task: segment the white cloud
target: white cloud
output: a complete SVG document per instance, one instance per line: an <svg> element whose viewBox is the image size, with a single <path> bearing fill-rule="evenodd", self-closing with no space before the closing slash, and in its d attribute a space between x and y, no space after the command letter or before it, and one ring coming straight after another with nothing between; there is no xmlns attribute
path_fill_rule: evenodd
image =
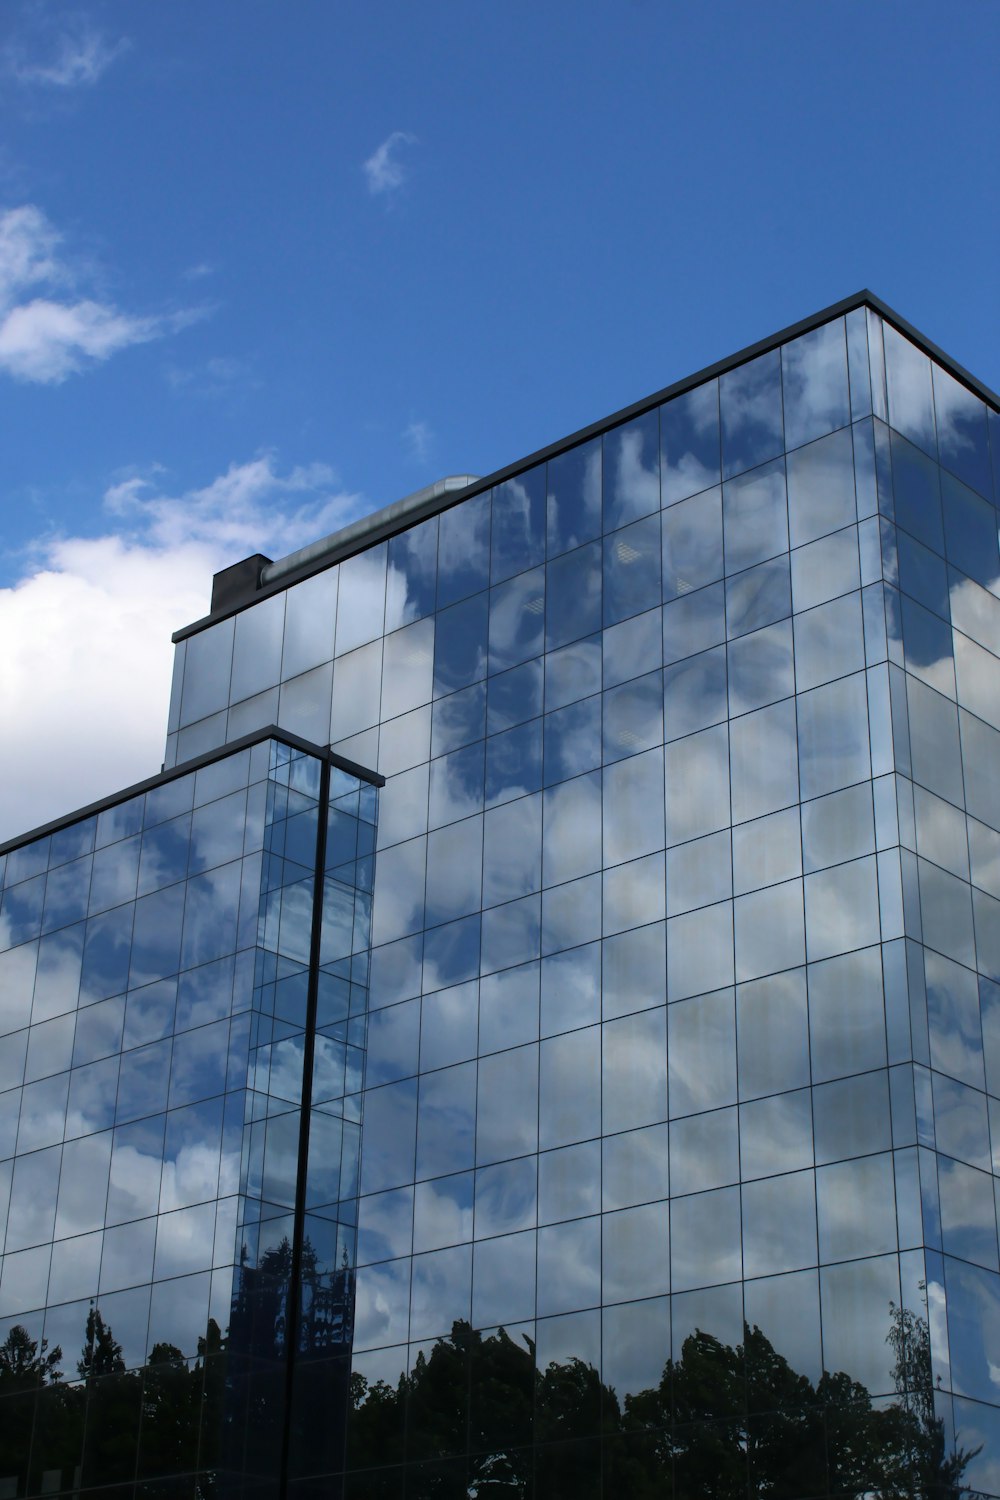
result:
<svg viewBox="0 0 1000 1500"><path fill-rule="evenodd" d="M315 463L280 472L269 454L235 465L204 487L173 496L150 478L131 477L108 489L103 503L116 524L99 537L58 536L37 542L23 579L0 592L0 633L6 644L0 663L0 699L6 706L0 749L0 839L13 836L159 770L162 757L172 664L171 631L207 613L212 573L241 557L261 550L277 557L367 511L367 501L338 489L329 467Z"/></svg>
<svg viewBox="0 0 1000 1500"><path fill-rule="evenodd" d="M63 89L94 85L115 60L128 50L130 43L126 37L112 43L85 22L79 21L70 24L53 38L45 56L31 56L27 44L20 40L9 43L4 53L5 71L22 85Z"/></svg>
<svg viewBox="0 0 1000 1500"><path fill-rule="evenodd" d="M428 458L433 437L432 430L426 422L421 420L411 420L401 434L409 446L413 457L419 462L424 463Z"/></svg>
<svg viewBox="0 0 1000 1500"><path fill-rule="evenodd" d="M391 194L401 187L405 179L405 170L397 155L401 147L416 144L416 137L404 131L392 132L363 164L370 193L377 196Z"/></svg>
<svg viewBox="0 0 1000 1500"><path fill-rule="evenodd" d="M22 381L53 385L133 344L145 342L181 328L204 314L199 310L186 310L166 316L137 316L124 312L111 303L75 294L78 277L59 252L62 237L37 205L28 204L0 213L0 371Z"/></svg>

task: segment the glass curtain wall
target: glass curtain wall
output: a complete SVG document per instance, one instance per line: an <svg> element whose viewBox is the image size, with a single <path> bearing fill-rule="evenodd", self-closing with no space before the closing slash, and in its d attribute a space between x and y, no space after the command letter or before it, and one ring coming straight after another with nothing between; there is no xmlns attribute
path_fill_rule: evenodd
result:
<svg viewBox="0 0 1000 1500"><path fill-rule="evenodd" d="M200 1495L276 1494L288 1441L286 1409L291 1347L344 1351L351 1344L354 1227L375 789L312 755L272 739L221 757L0 857L0 1044L4 1253L0 1281L0 1494Z"/></svg>
<svg viewBox="0 0 1000 1500"><path fill-rule="evenodd" d="M736 1495L1000 1494L1000 1300L995 1189L1000 1159L1000 808L998 754L1000 425L997 413L876 314L861 306L192 636L178 646L167 758L191 756L273 720L383 772L375 898L347 1445L300 1449L294 1480L301 1494L345 1494Z"/></svg>

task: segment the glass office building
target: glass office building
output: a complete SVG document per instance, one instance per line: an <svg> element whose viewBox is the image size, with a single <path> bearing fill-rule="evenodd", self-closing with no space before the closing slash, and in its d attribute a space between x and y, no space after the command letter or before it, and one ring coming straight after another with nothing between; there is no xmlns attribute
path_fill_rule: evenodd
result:
<svg viewBox="0 0 1000 1500"><path fill-rule="evenodd" d="M212 614L179 632L164 772L150 782L9 846L0 857L0 1186L9 1199L0 1283L0 1496L356 1499L513 1496L547 1500L1000 1496L1000 420L997 399L867 292L488 478L429 491L276 564L257 556L216 576Z"/></svg>

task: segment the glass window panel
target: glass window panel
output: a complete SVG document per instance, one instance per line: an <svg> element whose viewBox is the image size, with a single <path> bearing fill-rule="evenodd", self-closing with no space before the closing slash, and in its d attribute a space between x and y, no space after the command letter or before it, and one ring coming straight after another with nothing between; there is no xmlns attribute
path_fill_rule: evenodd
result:
<svg viewBox="0 0 1000 1500"><path fill-rule="evenodd" d="M660 566L661 556L660 520L658 515L653 515L621 530L604 540L604 624L610 625L659 604L661 596Z"/></svg>
<svg viewBox="0 0 1000 1500"><path fill-rule="evenodd" d="M602 683L601 639L597 634L589 639L571 644L547 655L545 659L545 707L550 710L569 704L599 691Z"/></svg>
<svg viewBox="0 0 1000 1500"><path fill-rule="evenodd" d="M733 822L740 822L771 812L798 800L798 763L795 738L796 726L795 702L789 700L746 715L732 723L730 730ZM862 677L860 690L864 693L864 681Z"/></svg>
<svg viewBox="0 0 1000 1500"><path fill-rule="evenodd" d="M140 839L136 836L98 850L94 857L89 900L89 912L94 914L133 899L136 894L140 848Z"/></svg>
<svg viewBox="0 0 1000 1500"><path fill-rule="evenodd" d="M882 326L884 345L889 421L891 425L933 456L937 457L931 360L894 328L883 322Z"/></svg>
<svg viewBox="0 0 1000 1500"><path fill-rule="evenodd" d="M890 1330L891 1307L899 1304L899 1273L897 1257L889 1256L823 1269L820 1274L824 1369L843 1371L874 1394L892 1392L895 1388L892 1372L894 1357L887 1336ZM851 1163L850 1169L866 1168L867 1163ZM827 1168L826 1173L843 1173L844 1168Z"/></svg>
<svg viewBox="0 0 1000 1500"><path fill-rule="evenodd" d="M719 395L718 381L712 380L666 402L660 409L661 451L663 503L668 506L718 483L720 474Z"/></svg>
<svg viewBox="0 0 1000 1500"><path fill-rule="evenodd" d="M40 931L45 885L45 876L41 875L15 885L8 885L4 891L0 916L4 926L3 940L7 947L23 943L37 937Z"/></svg>
<svg viewBox="0 0 1000 1500"><path fill-rule="evenodd" d="M541 661L532 661L489 679L486 732L493 735L522 723L541 714L543 706L543 670ZM469 699L470 707L462 711L463 724L468 723L462 730L464 738L470 739L478 737L472 731L474 727L480 732L478 715L473 722L470 694L480 692L479 687L467 690L461 699L462 704ZM438 711L444 716L446 703L454 703L456 699L447 699L435 706L435 736L446 733L445 727L438 731ZM458 732L448 720L447 729L451 734ZM441 744L441 751L453 747L448 744ZM440 753L435 747L434 754Z"/></svg>
<svg viewBox="0 0 1000 1500"><path fill-rule="evenodd" d="M789 525L792 546L797 547L838 530L856 520L854 457L851 429L845 428L788 455L787 470Z"/></svg>
<svg viewBox="0 0 1000 1500"><path fill-rule="evenodd" d="M857 530L853 527L848 527L804 546L793 552L791 558L793 597L796 611L805 610L858 588L860 584L859 560Z"/></svg>
<svg viewBox="0 0 1000 1500"><path fill-rule="evenodd" d="M538 1148L538 1048L522 1047L481 1059L475 1151L478 1163L483 1164L521 1156Z"/></svg>
<svg viewBox="0 0 1000 1500"><path fill-rule="evenodd" d="M477 1239L526 1229L534 1226L536 1218L537 1182L537 1159L531 1156L478 1169L475 1180L475 1233Z"/></svg>
<svg viewBox="0 0 1000 1500"><path fill-rule="evenodd" d="M413 1252L417 1254L472 1240L474 1173L469 1172L417 1184L414 1191Z"/></svg>
<svg viewBox="0 0 1000 1500"><path fill-rule="evenodd" d="M955 696L955 680L951 628L947 623L904 595L900 598L905 665L908 671L919 677L930 686L952 698Z"/></svg>
<svg viewBox="0 0 1000 1500"><path fill-rule="evenodd" d="M367 1091L365 1098L365 1148L362 1164L362 1192L371 1192L409 1182L413 1179L416 1124L417 1083L414 1079Z"/></svg>
<svg viewBox="0 0 1000 1500"><path fill-rule="evenodd" d="M730 642L728 652L730 714L734 717L793 694L795 686L791 621L785 620Z"/></svg>
<svg viewBox="0 0 1000 1500"><path fill-rule="evenodd" d="M603 701L604 723L604 757L606 761L638 753L661 743L663 738L663 685L658 671L605 692Z"/></svg>
<svg viewBox="0 0 1000 1500"><path fill-rule="evenodd" d="M117 1128L114 1133L106 1216L107 1224L121 1223L156 1213L159 1201L165 1122L165 1115L159 1115Z"/></svg>
<svg viewBox="0 0 1000 1500"><path fill-rule="evenodd" d="M662 643L661 610L656 608L604 630L602 639L603 657L603 684L607 689L659 667L663 660Z"/></svg>
<svg viewBox="0 0 1000 1500"><path fill-rule="evenodd" d="M474 1164L476 1075L476 1064L465 1064L421 1077L417 1137L417 1177L425 1177L468 1168Z"/></svg>
<svg viewBox="0 0 1000 1500"><path fill-rule="evenodd" d="M412 1263L410 1338L428 1338L446 1333L455 1321L467 1321L470 1315L471 1303L471 1246L461 1246L415 1257Z"/></svg>
<svg viewBox="0 0 1000 1500"><path fill-rule="evenodd" d="M995 1272L998 1268L996 1213L992 1181L987 1175L959 1162L938 1158L938 1175L943 1249L947 1253L986 1267Z"/></svg>
<svg viewBox="0 0 1000 1500"><path fill-rule="evenodd" d="M803 692L835 677L862 670L865 662L860 593L851 593L795 616L795 671L798 690Z"/></svg>
<svg viewBox="0 0 1000 1500"><path fill-rule="evenodd" d="M67 1015L31 1027L24 1076L24 1082L29 1083L69 1068L72 1059L76 1018L72 1015Z"/></svg>
<svg viewBox="0 0 1000 1500"><path fill-rule="evenodd" d="M735 1103L736 1095L736 1048L734 999L732 990L724 990L668 1006L669 1103L671 1118Z"/></svg>
<svg viewBox="0 0 1000 1500"><path fill-rule="evenodd" d="M598 766L602 758L601 719L601 699L597 695L545 715L544 724L545 746L545 785L577 776Z"/></svg>
<svg viewBox="0 0 1000 1500"><path fill-rule="evenodd" d="M989 443L987 431L987 408L981 400L939 365L931 363L939 457L943 466L988 498L991 494Z"/></svg>
<svg viewBox="0 0 1000 1500"><path fill-rule="evenodd" d="M794 880L739 897L734 904L736 978L739 983L765 974L802 965L805 957L801 882Z"/></svg>
<svg viewBox="0 0 1000 1500"><path fill-rule="evenodd" d="M545 546L545 465L539 466L503 483L493 491L491 545L491 581L495 583L542 562Z"/></svg>
<svg viewBox="0 0 1000 1500"><path fill-rule="evenodd" d="M778 460L726 483L723 488L723 511L724 537L727 573L738 572L788 549L788 525L785 486L784 461Z"/></svg>
<svg viewBox="0 0 1000 1500"><path fill-rule="evenodd" d="M546 1036L594 1024L600 1017L601 1003L601 953L599 943L591 944L547 957L541 963L541 1035ZM617 967L613 956L610 961L615 967L615 974L607 977L613 1004L616 993L614 980L617 976ZM650 929L639 929L645 933Z"/></svg>
<svg viewBox="0 0 1000 1500"><path fill-rule="evenodd" d="M723 645L688 658L664 669L663 690L665 732L668 739L676 739L725 719L727 714L726 671L726 654Z"/></svg>
<svg viewBox="0 0 1000 1500"><path fill-rule="evenodd" d="M939 1074L933 1074L933 1089L935 1133L937 1150L984 1170L990 1170L991 1160L986 1095Z"/></svg>
<svg viewBox="0 0 1000 1500"><path fill-rule="evenodd" d="M815 1086L813 1093L813 1104L816 1160L820 1164L889 1148L891 1144L890 1111L888 1077L885 1069Z"/></svg>
<svg viewBox="0 0 1000 1500"><path fill-rule="evenodd" d="M235 620L230 618L193 635L187 642L180 721L182 725L195 722L224 708L228 704L233 647Z"/></svg>
<svg viewBox="0 0 1000 1500"><path fill-rule="evenodd" d="M663 764L662 751L650 750L605 769L603 773L603 814L605 863L613 864L632 859L663 846Z"/></svg>
<svg viewBox="0 0 1000 1500"><path fill-rule="evenodd" d="M768 1275L796 1270L814 1265L817 1259L815 1194L812 1171L804 1171L745 1184L742 1193L744 1274L748 1276Z"/></svg>
<svg viewBox="0 0 1000 1500"><path fill-rule="evenodd" d="M869 756L867 696L864 674L860 673L799 694L797 703L799 757L802 794L804 800L868 778L871 773Z"/></svg>
<svg viewBox="0 0 1000 1500"><path fill-rule="evenodd" d="M538 896L530 896L489 910L483 915L481 972L485 973L538 958L540 954L540 900Z"/></svg>
<svg viewBox="0 0 1000 1500"><path fill-rule="evenodd" d="M543 1224L572 1219L596 1212L600 1205L600 1141L593 1140L558 1150L543 1152L538 1159L538 1221Z"/></svg>
<svg viewBox="0 0 1000 1500"><path fill-rule="evenodd" d="M603 1031L602 1118L604 1132L611 1133L665 1121L667 1115L666 1032L665 1008L660 1007L605 1024Z"/></svg>
<svg viewBox="0 0 1000 1500"><path fill-rule="evenodd" d="M233 703L253 696L278 683L281 673L282 644L285 610L285 594L280 593L254 604L252 608L243 610L236 616L230 696Z"/></svg>
<svg viewBox="0 0 1000 1500"><path fill-rule="evenodd" d="M665 929L662 922L606 939L603 945L603 970L602 1001L604 1018L608 1019L664 1004L666 999ZM584 949L575 952L588 954L590 950ZM575 955L566 955L572 961Z"/></svg>
<svg viewBox="0 0 1000 1500"><path fill-rule="evenodd" d="M384 643L381 712L382 718L389 719L412 709L431 699L434 650L434 620L425 619L387 636Z"/></svg>
<svg viewBox="0 0 1000 1500"><path fill-rule="evenodd" d="M487 739L486 746L486 767L485 798L487 808L541 788L543 777L543 726L541 718Z"/></svg>
<svg viewBox="0 0 1000 1500"><path fill-rule="evenodd" d="M331 722L329 736L333 742L354 735L378 722L382 667L382 642L378 640L339 658L335 664L332 694Z"/></svg>
<svg viewBox="0 0 1000 1500"><path fill-rule="evenodd" d="M896 1218L891 1156L887 1153L819 1168L816 1173L816 1182L820 1261L827 1262L892 1251L896 1249Z"/></svg>
<svg viewBox="0 0 1000 1500"><path fill-rule="evenodd" d="M799 970L775 975L739 986L737 993L737 1032L739 1051L739 1085L741 1098L749 1099L788 1088L798 1088L810 1081L809 1048L805 971Z"/></svg>
<svg viewBox="0 0 1000 1500"><path fill-rule="evenodd" d="M785 441L788 448L795 448L822 434L845 426L850 420L846 343L844 320L838 319L798 337L781 347L781 354Z"/></svg>
<svg viewBox="0 0 1000 1500"><path fill-rule="evenodd" d="M780 556L730 578L726 580L726 609L728 634L730 638L754 631L775 621L786 618L792 613L788 557Z"/></svg>
<svg viewBox="0 0 1000 1500"><path fill-rule="evenodd" d="M600 1028L590 1027L543 1041L541 1045L540 1074L539 1144L543 1150L593 1136L597 1132L600 1113Z"/></svg>
<svg viewBox="0 0 1000 1500"><path fill-rule="evenodd" d="M426 921L430 925L462 917L477 909L481 903L483 825L481 817L474 817L428 834L427 843Z"/></svg>
<svg viewBox="0 0 1000 1500"><path fill-rule="evenodd" d="M547 955L600 937L602 929L602 884L600 875L596 874L583 879L548 889L542 898L542 933L541 952Z"/></svg>
<svg viewBox="0 0 1000 1500"><path fill-rule="evenodd" d="M382 633L385 619L386 569L387 547L384 543L346 559L339 565L339 595L337 608L336 655L339 656L373 640Z"/></svg>
<svg viewBox="0 0 1000 1500"><path fill-rule="evenodd" d="M659 852L606 870L603 875L603 931L606 936L630 928L661 920L665 915L665 874L663 854Z"/></svg>
<svg viewBox="0 0 1000 1500"><path fill-rule="evenodd" d="M908 683L908 701L910 706L911 748L914 764L914 777L962 806L962 780L959 772L964 770L965 801L970 814L995 828L1000 828L1000 784L995 774L1000 738L995 730L963 711L959 716L961 724L961 759L957 754L958 744L955 732L955 709L944 698ZM918 775L918 755L913 732L914 704L918 690L924 699L919 708L924 716L921 728L924 742L920 747L919 763L922 774Z"/></svg>
<svg viewBox="0 0 1000 1500"><path fill-rule="evenodd" d="M877 942L880 936L876 870L874 858L870 857L805 876L806 929L808 953L811 962Z"/></svg>
<svg viewBox="0 0 1000 1500"><path fill-rule="evenodd" d="M959 700L964 706L996 728L1000 728L1000 663L994 655L955 632L954 636L955 658ZM948 662L938 660L938 669L942 676ZM944 681L931 683L943 691L949 691ZM942 643L945 647L951 643Z"/></svg>
<svg viewBox="0 0 1000 1500"><path fill-rule="evenodd" d="M433 725L431 739L431 756L437 757L482 738L486 732L486 683L480 682L436 701L433 707ZM506 729L508 717L511 723L532 716L530 711L520 714L512 707L509 715L498 713L496 727ZM539 664L530 663L494 680L505 685L508 678L517 678L534 668L540 681ZM379 823L384 815L384 791L379 798Z"/></svg>
<svg viewBox="0 0 1000 1500"><path fill-rule="evenodd" d="M434 695L441 696L467 686L486 676L487 628L489 597L484 592L439 613L435 621Z"/></svg>
<svg viewBox="0 0 1000 1500"><path fill-rule="evenodd" d="M918 860L922 926L924 943L961 963L974 967L976 950L972 914L971 890L968 885L926 861Z"/></svg>
<svg viewBox="0 0 1000 1500"><path fill-rule="evenodd" d="M809 872L874 852L875 835L871 786L866 782L804 804L802 810L802 836L805 870Z"/></svg>
<svg viewBox="0 0 1000 1500"><path fill-rule="evenodd" d="M359 1218L357 1260L359 1265L409 1253L412 1245L413 1188L407 1187L388 1192L364 1196L359 1201Z"/></svg>
<svg viewBox="0 0 1000 1500"><path fill-rule="evenodd" d="M410 1259L404 1259L362 1268L357 1272L354 1349L365 1349L406 1340L409 1325Z"/></svg>
<svg viewBox="0 0 1000 1500"><path fill-rule="evenodd" d="M87 915L88 899L92 859L88 856L51 870L45 883L45 897L40 931L46 932L80 920Z"/></svg>
<svg viewBox="0 0 1000 1500"><path fill-rule="evenodd" d="M740 1210L740 1189L732 1187L673 1200L671 1204L671 1256L672 1286L675 1291L738 1280L742 1271Z"/></svg>
<svg viewBox="0 0 1000 1500"><path fill-rule="evenodd" d="M429 766L423 765L389 778L380 793L379 807L378 848L404 841L426 831L427 823L427 795Z"/></svg>
<svg viewBox="0 0 1000 1500"><path fill-rule="evenodd" d="M944 552L940 489L940 472L935 464L922 453L894 432L892 438L893 496L897 524L940 555Z"/></svg>
<svg viewBox="0 0 1000 1500"><path fill-rule="evenodd" d="M489 586L491 494L487 491L443 512L439 519L437 607L441 609Z"/></svg>
<svg viewBox="0 0 1000 1500"><path fill-rule="evenodd" d="M759 1099L740 1106L740 1161L742 1177L746 1181L811 1167L813 1163L813 1135L812 1102L810 1091L804 1088ZM741 1040L741 1063L743 1053Z"/></svg>
<svg viewBox="0 0 1000 1500"><path fill-rule="evenodd" d="M420 1031L420 1069L424 1071L466 1060L475 1055L478 1024L478 979L464 984L440 990L424 997L421 1008Z"/></svg>
<svg viewBox="0 0 1000 1500"><path fill-rule="evenodd" d="M282 679L292 678L331 659L333 654L339 571L333 566L285 590L285 619L281 666Z"/></svg>
<svg viewBox="0 0 1000 1500"><path fill-rule="evenodd" d="M14 1163L5 1246L8 1254L52 1239L56 1212L62 1149L55 1147L19 1156Z"/></svg>
<svg viewBox="0 0 1000 1500"><path fill-rule="evenodd" d="M780 354L774 349L723 375L720 380L720 395L723 471L724 477L755 467L781 452L783 443Z"/></svg>
<svg viewBox="0 0 1000 1500"><path fill-rule="evenodd" d="M731 1108L712 1111L674 1121L670 1128L670 1188L673 1196L725 1186L740 1180L738 1120L736 1110Z"/></svg>
<svg viewBox="0 0 1000 1500"><path fill-rule="evenodd" d="M745 1286L745 1310L747 1326L761 1328L770 1344L794 1370L804 1375L815 1384L823 1374L820 1337L819 1297L816 1272L807 1271L750 1282Z"/></svg>
<svg viewBox="0 0 1000 1500"><path fill-rule="evenodd" d="M678 598L662 607L663 660L667 664L696 653L726 639L724 586L720 583Z"/></svg>
<svg viewBox="0 0 1000 1500"><path fill-rule="evenodd" d="M527 963L515 969L505 969L497 974L485 975L480 984L480 1053L497 1052L504 1047L512 1047L523 1041L536 1041L538 1036L538 963Z"/></svg>
<svg viewBox="0 0 1000 1500"><path fill-rule="evenodd" d="M949 619L950 609L948 570L943 559L904 532L894 530L899 587L906 593L918 599L945 619ZM973 585L966 579L956 592L965 598L973 593ZM892 569L888 565L883 569L887 578L892 579ZM960 624L961 602L955 622Z"/></svg>
<svg viewBox="0 0 1000 1500"><path fill-rule="evenodd" d="M602 1240L602 1301L617 1302L655 1296L669 1291L670 1262L668 1204L652 1203L647 1205L605 1215L601 1220Z"/></svg>
<svg viewBox="0 0 1000 1500"><path fill-rule="evenodd" d="M391 537L388 542L385 628L387 632L431 614L435 608L439 517L433 516L418 525Z"/></svg>
<svg viewBox="0 0 1000 1500"><path fill-rule="evenodd" d="M434 828L466 818L482 809L484 793L484 745L480 742L432 761L430 766L429 789L428 826Z"/></svg>
<svg viewBox="0 0 1000 1500"><path fill-rule="evenodd" d="M545 570L540 568L520 575L493 589L490 596L489 651L490 672L499 672L542 653L545 612Z"/></svg>
<svg viewBox="0 0 1000 1500"><path fill-rule="evenodd" d="M942 477L944 526L947 557L961 570L995 592L998 587L999 562L996 512L992 506L946 473Z"/></svg>
<svg viewBox="0 0 1000 1500"><path fill-rule="evenodd" d="M965 880L969 879L969 859L965 817L957 808L917 786L913 789L913 800L917 850L923 856Z"/></svg>
<svg viewBox="0 0 1000 1500"><path fill-rule="evenodd" d="M881 962L877 948L809 965L809 1002L812 1066L814 1082L885 1065L886 1051Z"/></svg>
<svg viewBox="0 0 1000 1500"><path fill-rule="evenodd" d="M31 943L10 949L0 954L0 1028L5 1032L12 1032L27 1024L30 1017L37 962L37 943Z"/></svg>
<svg viewBox="0 0 1000 1500"><path fill-rule="evenodd" d="M537 1311L539 1316L562 1313L600 1303L600 1241L601 1221L598 1216L538 1229Z"/></svg>
<svg viewBox="0 0 1000 1500"><path fill-rule="evenodd" d="M729 738L727 725L723 724L665 746L664 753L666 804L667 846L729 826L730 820Z"/></svg>
<svg viewBox="0 0 1000 1500"><path fill-rule="evenodd" d="M600 534L601 524L602 458L601 438L597 438L577 446L549 461L547 468L547 529L548 553L550 557L581 544Z"/></svg>
<svg viewBox="0 0 1000 1500"><path fill-rule="evenodd" d="M604 527L609 531L657 510L660 504L659 429L658 413L654 410L646 413L604 435Z"/></svg>
<svg viewBox="0 0 1000 1500"><path fill-rule="evenodd" d="M590 634L601 627L601 556L599 543L595 542L547 564L545 578L545 646L548 651Z"/></svg>
<svg viewBox="0 0 1000 1500"><path fill-rule="evenodd" d="M723 552L721 489L716 488L670 507L662 516L663 597L668 600L687 594L722 577L724 569Z"/></svg>
<svg viewBox="0 0 1000 1500"><path fill-rule="evenodd" d="M673 848L667 853L667 915L673 917L693 909L724 900L732 895L732 861L730 832L726 830Z"/></svg>
<svg viewBox="0 0 1000 1500"><path fill-rule="evenodd" d="M478 1243L474 1248L473 1303L473 1323L478 1327L501 1325L508 1327L520 1319L533 1319L535 1307L536 1237L534 1230L524 1233Z"/></svg>
<svg viewBox="0 0 1000 1500"><path fill-rule="evenodd" d="M732 830L733 889L736 896L798 876L802 873L802 852L798 809L793 807L738 826Z"/></svg>
<svg viewBox="0 0 1000 1500"><path fill-rule="evenodd" d="M605 1211L665 1198L669 1189L668 1155L667 1146L668 1128L664 1123L643 1129L605 1138L602 1143L603 1161L602 1192L602 1206Z"/></svg>

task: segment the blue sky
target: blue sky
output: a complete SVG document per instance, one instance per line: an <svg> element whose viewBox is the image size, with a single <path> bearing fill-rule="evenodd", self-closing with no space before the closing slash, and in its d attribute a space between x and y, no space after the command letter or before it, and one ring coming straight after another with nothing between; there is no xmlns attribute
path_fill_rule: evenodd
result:
<svg viewBox="0 0 1000 1500"><path fill-rule="evenodd" d="M10 716L0 752L15 799L5 832L158 768L165 717L170 630L205 611L213 569L257 549L278 554L449 472L485 473L866 285L994 388L1000 385L1000 295L997 286L1000 5L993 0L889 0L525 3L227 0L185 5L5 0L0 21L0 378L2 388L0 622L6 643L0 685ZM39 735L59 736L86 709L76 754L52 805L37 800ZM122 688L143 662L144 697Z"/></svg>

